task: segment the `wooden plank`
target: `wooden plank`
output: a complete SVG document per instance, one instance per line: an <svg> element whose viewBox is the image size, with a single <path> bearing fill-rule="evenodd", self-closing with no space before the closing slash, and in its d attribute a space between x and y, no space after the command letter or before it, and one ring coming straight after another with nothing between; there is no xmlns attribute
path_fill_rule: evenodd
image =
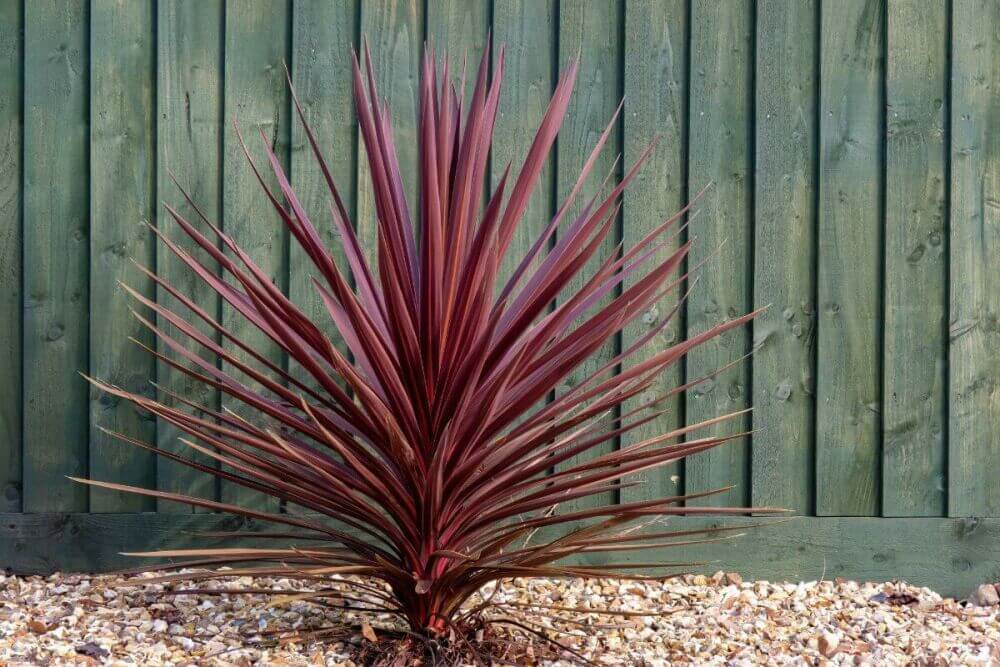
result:
<svg viewBox="0 0 1000 667"><path fill-rule="evenodd" d="M21 283L22 263L21 259L22 239L21 219L22 207L21 172L22 160L22 89L21 82L24 44L22 2L7 2L0 5L0 318L5 324L0 330L0 376L6 379L0 387L0 508L6 511L19 511L21 507L21 420L21 369L22 298Z"/></svg>
<svg viewBox="0 0 1000 667"><path fill-rule="evenodd" d="M554 90L558 63L557 42L557 12L555 0L495 0L493 7L493 56L492 68L496 71L501 46L505 46L505 63L491 156L491 188L497 187L506 167L510 165L512 179L519 173ZM539 176L538 181L501 264L497 282L497 295L555 213L554 197L555 179L553 149ZM542 399L525 414L530 414L546 404L548 400ZM531 266L536 269L541 261L540 257Z"/></svg>
<svg viewBox="0 0 1000 667"><path fill-rule="evenodd" d="M767 0L757 4L754 214L754 308L771 307L754 322L753 397L755 431L752 450L752 504L784 507L800 513L811 513L814 483L815 261L817 126L817 3Z"/></svg>
<svg viewBox="0 0 1000 667"><path fill-rule="evenodd" d="M908 0L888 4L887 23L886 106L886 180L884 344L883 348L884 380L882 510L883 516L943 516L946 508L945 461L947 358L946 322L948 277L945 237L945 193L946 171L945 121L948 59L946 4Z"/></svg>
<svg viewBox="0 0 1000 667"><path fill-rule="evenodd" d="M353 217L357 184L357 134L350 74L351 48L360 42L357 33L359 1L331 3L321 0L294 3L291 70L295 88L305 115L322 149L348 211ZM329 206L332 198L299 120L292 119L291 181L303 206L316 226L323 241L332 252L339 267L346 271L348 266L339 238L330 219ZM316 272L306 254L295 240L291 240L289 251L289 293L292 300L306 315L329 331L342 352L347 353L346 345L334 333L330 318L311 281ZM294 363L290 371L300 378L307 375Z"/></svg>
<svg viewBox="0 0 1000 667"><path fill-rule="evenodd" d="M450 70L460 76L464 64L468 69L465 88L461 93L470 101L474 90L476 71L486 45L486 40L490 30L490 0L440 0L426 4L427 42L435 47L439 61L447 54ZM485 209L489 194L492 194L490 165L488 165L481 201L481 211ZM503 172L499 166L491 171Z"/></svg>
<svg viewBox="0 0 1000 667"><path fill-rule="evenodd" d="M752 212L751 152L752 140L752 4L747 2L718 3L711 0L695 0L691 6L691 29L688 192L694 194L710 183L714 185L697 208L700 213L688 233L697 239L688 261L689 268L712 256L690 298L687 309L687 336L748 312L751 308ZM696 501L702 504L741 505L749 503L749 439L741 438L685 460L685 493L700 492L736 484L731 491ZM750 406L749 363L743 363L692 389L686 396L686 419L689 425ZM749 329L735 330L697 349L687 358L686 375L689 381L708 375L750 351ZM696 433L698 437L739 432L747 428L749 419L736 419Z"/></svg>
<svg viewBox="0 0 1000 667"><path fill-rule="evenodd" d="M428 43L434 46L440 59L446 53L451 71L457 76L461 74L463 63L467 64L468 72L464 94L467 99L471 99L476 69L486 44L487 35L490 29L490 0L437 0L427 4L427 35Z"/></svg>
<svg viewBox="0 0 1000 667"><path fill-rule="evenodd" d="M388 0L380 3L367 0L361 6L361 37L368 40L372 57L376 82L381 96L389 101L396 148L403 180L405 198L413 220L418 209L418 158L417 121L420 65L425 19L423 2L416 0ZM372 265L377 242L377 228L373 191L363 141L358 137L358 184L356 226L359 238Z"/></svg>
<svg viewBox="0 0 1000 667"><path fill-rule="evenodd" d="M761 578L776 581L812 581L837 577L865 581L904 580L915 585L932 587L943 595L964 596L978 583L1000 579L1000 519L826 517L802 518L753 530L743 537L712 544L613 555L616 561L689 560L713 561L695 570L710 572L720 569L740 572L748 580ZM223 546L219 541L193 536L197 532L267 530L269 525L223 514L48 514L0 514L0 566L19 574L47 574L59 570L66 572L100 572L138 565L139 560L123 556L118 552L184 547L196 538L200 546ZM739 526L758 520L734 517L723 520L679 516L669 522L672 530L720 525ZM599 563L600 554L589 554L586 561ZM229 539L224 546L239 544Z"/></svg>
<svg viewBox="0 0 1000 667"><path fill-rule="evenodd" d="M557 41L557 11L555 0L495 0L493 7L493 56L495 69L500 45L506 45L506 62L492 150L492 186L496 187L505 167L510 164L512 174L518 174L554 91L558 64ZM554 197L555 177L553 161L551 155L542 170L521 221L501 266L501 280L508 279L532 245L542 233L555 211Z"/></svg>
<svg viewBox="0 0 1000 667"><path fill-rule="evenodd" d="M102 572L140 566L144 560L121 555L122 552L163 549L179 546L220 547L233 545L233 539L212 539L193 535L200 532L246 530L260 530L261 526L231 515L212 513L78 513L0 514L3 520L0 530L0 568L23 574L36 574L56 572Z"/></svg>
<svg viewBox="0 0 1000 667"><path fill-rule="evenodd" d="M184 201L169 177L169 170L175 174L201 209L215 222L221 219L222 81L223 5L221 0L205 0L198 3L162 0L158 4L158 115L158 159L157 190L159 199L174 205L181 214L195 222L196 214ZM219 314L221 299L162 244L157 245L157 273L209 312ZM212 498L218 495L217 480L160 457L157 469L158 489ZM158 385L211 408L218 408L219 394L160 362L157 369ZM187 454L191 450L177 442L179 430L160 421L157 434L158 447ZM193 245L162 208L156 215L160 229L185 248L194 250ZM190 507L158 500L159 512L191 512ZM158 301L171 309L181 306L161 288L158 292ZM206 255L198 251L196 255L207 262ZM161 352L173 354L162 345Z"/></svg>
<svg viewBox="0 0 1000 667"><path fill-rule="evenodd" d="M1000 124L1000 52L995 30L1000 23L1000 4L990 0L953 2L951 92L950 326L949 374L949 514L954 515L1000 516L1000 478L994 472L1000 456L1000 330L996 321L1000 312Z"/></svg>
<svg viewBox="0 0 1000 667"><path fill-rule="evenodd" d="M82 511L88 508L88 488L66 479L66 475L81 475L87 472L88 388L77 372L88 370L88 277L89 271L88 102L89 98L88 3L78 0L44 0L25 4L24 105L24 155L31 158L24 163L24 259L23 474L25 511Z"/></svg>
<svg viewBox="0 0 1000 667"><path fill-rule="evenodd" d="M290 4L288 0L265 0L251 3L227 0L225 11L224 137L223 172L223 229L252 258L280 289L287 290L289 233L254 176L241 147L233 123L238 122L245 141L272 190L278 192L277 180L273 176L262 146L261 131L287 171L289 164L291 103L283 64L288 61L290 50ZM227 329L257 352L280 367L284 362L282 349L266 335L227 304L223 304L222 320ZM279 507L279 500L233 484L221 483L222 501L274 511ZM254 419L241 402L223 394L222 406ZM226 370L255 390L261 390L261 386L227 364L222 364ZM227 344L238 359L247 360L257 369L261 365L234 344Z"/></svg>
<svg viewBox="0 0 1000 667"><path fill-rule="evenodd" d="M686 202L687 107L688 27L687 4L684 0L643 0L627 4L625 13L624 78L625 107L623 111L624 162L632 164L655 136L661 140L651 159L625 194L623 213L623 237L626 249L631 247L662 221L681 209ZM620 493L624 501L676 495L683 491L682 464L675 464L647 474L644 485L625 489ZM623 447L675 429L684 424L683 397L677 396L664 403L668 413L622 437ZM643 317L623 330L622 345L626 347L674 311L682 292L681 287L654 303ZM671 322L638 353L623 365L628 367L681 340L684 326L682 309L673 317ZM680 364L661 373L653 392L660 396L683 383L683 370ZM672 253L684 237L680 235L656 253L662 259ZM642 400L637 399L624 405L626 412L638 406Z"/></svg>
<svg viewBox="0 0 1000 667"><path fill-rule="evenodd" d="M623 554L588 554L587 562L595 564L613 559L618 562L648 562L654 559L706 563L691 570L708 573L720 570L740 572L746 580L806 582L840 578L859 581L901 580L919 586L928 586L943 595L963 598L984 581L996 581L1000 576L1000 545L1000 519L895 518L861 517L803 517L747 531L743 537L716 543ZM739 526L756 520L734 518L715 520L690 517L669 522L672 529L683 529L695 526Z"/></svg>
<svg viewBox="0 0 1000 667"><path fill-rule="evenodd" d="M152 281L133 268L130 258L150 268L155 263L155 242L145 223L152 221L155 209L155 62L154 5L150 0L125 4L102 1L92 3L90 29L91 54L90 127L91 195L91 229L90 300L93 316L90 325L90 373L95 377L135 392L151 395L156 360L146 351L129 341L130 336L152 346L153 335L132 317L128 309L136 304L118 288L120 280L152 299L156 290ZM90 388L90 478L155 488L155 455L105 434L100 428L113 430L149 442L155 441L156 425L152 416L129 403ZM156 508L154 499L102 489L90 489L90 511L95 512L151 511Z"/></svg>
<svg viewBox="0 0 1000 667"><path fill-rule="evenodd" d="M560 206L573 187L586 160L615 111L622 93L622 62L621 25L623 5L615 0L562 0L559 5L559 65L564 69L577 55L581 57L575 92L570 102L565 122L557 142L557 201ZM615 131L609 139L588 180L580 192L566 219L571 221L595 193L606 175L610 172L622 148L620 131ZM557 393L565 392L617 355L620 342L617 337L610 340L593 355L566 377L557 389ZM564 290L567 295L582 287L583 283L616 248L622 236L619 225L607 238L595 255ZM563 513L586 507L615 503L616 493L604 493L559 505L559 512ZM615 449L619 445L616 438L564 463L562 467L567 467ZM608 431L614 427L615 419L609 416L600 425ZM612 179L620 177L622 168L619 163ZM598 304L608 304L610 296Z"/></svg>
<svg viewBox="0 0 1000 667"><path fill-rule="evenodd" d="M821 77L819 254L818 291L819 317L817 365L817 469L816 512L821 515L873 515L879 512L881 396L880 361L882 327L881 315L883 136L884 3L880 0L849 0L821 4Z"/></svg>

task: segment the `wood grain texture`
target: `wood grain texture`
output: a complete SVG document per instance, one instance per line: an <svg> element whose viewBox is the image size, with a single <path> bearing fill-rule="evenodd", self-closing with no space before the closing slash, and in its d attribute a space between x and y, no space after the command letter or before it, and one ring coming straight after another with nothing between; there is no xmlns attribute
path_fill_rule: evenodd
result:
<svg viewBox="0 0 1000 667"><path fill-rule="evenodd" d="M1000 456L1000 315L1000 47L995 26L1000 25L1000 5L990 0L953 2L952 25L953 43L951 77L951 211L950 215L949 484L949 513L954 516L1000 516L1000 477L994 473Z"/></svg>
<svg viewBox="0 0 1000 667"><path fill-rule="evenodd" d="M687 264L692 267L708 258L708 264L697 275L699 281L690 298L687 310L687 333L688 337L748 312L751 308L752 208L751 158L752 154L752 3L696 0L691 4L691 29L688 193L696 193L707 185L714 184L697 208L699 216L692 224L688 235L697 238ZM735 484L733 490L694 502L703 504L746 505L749 500L749 439L741 438L685 460L685 493L702 492ZM743 363L693 388L686 396L686 420L690 424L750 407L749 363ZM704 345L690 353L686 367L687 381L706 376L749 352L749 330L742 327ZM750 420L741 417L695 433L692 437L737 433L746 429Z"/></svg>
<svg viewBox="0 0 1000 667"><path fill-rule="evenodd" d="M766 0L757 4L754 212L754 308L769 307L753 324L753 401L752 496L753 505L783 507L799 513L811 513L814 483L815 353L815 267L817 124L817 31L818 3Z"/></svg>
<svg viewBox="0 0 1000 667"><path fill-rule="evenodd" d="M388 0L381 2L366 0L361 7L361 38L367 39L373 60L375 79L381 96L389 100L394 136L407 205L413 220L418 210L418 165L417 120L420 65L425 28L424 3L418 0ZM376 210L366 154L360 136L358 142L358 184L356 226L359 238L372 265L377 242Z"/></svg>
<svg viewBox="0 0 1000 667"><path fill-rule="evenodd" d="M631 165L655 137L660 140L652 157L625 194L623 212L623 240L626 248L633 246L655 227L686 205L688 29L687 3L681 0L643 0L625 5L624 84L625 107L623 111L624 163ZM678 463L644 474L644 485L621 490L622 501L629 501L676 495L683 491L682 464ZM661 404L668 412L655 420L621 437L623 447L675 429L684 424L684 398L679 395ZM639 320L625 328L622 334L622 347L626 348L673 312L683 292L683 286L653 304ZM684 330L683 309L672 317L672 321L641 350L622 365L627 368L680 341ZM622 409L627 412L656 395L663 395L684 382L683 367L678 364L661 373L648 395L626 403ZM686 236L682 233L662 246L656 255L661 261L670 255ZM636 280L629 278L626 288Z"/></svg>
<svg viewBox="0 0 1000 667"><path fill-rule="evenodd" d="M140 559L123 556L121 552L173 548L182 543L191 544L195 532L246 530L247 523L235 516L211 513L130 513L76 513L0 514L0 565L12 572L41 574L55 572L97 572L117 570L140 565ZM230 546L233 540L196 539L200 545Z"/></svg>
<svg viewBox="0 0 1000 667"><path fill-rule="evenodd" d="M469 69L463 94L467 105L474 91L476 71L484 50L490 29L491 0L439 0L426 5L426 28L427 42L435 47L439 63L447 53L450 70L460 76L464 64ZM480 213L484 210L489 196L492 192L491 172L488 164L480 205ZM500 172L503 166L497 166L492 172ZM488 79L492 77L492 68L488 73Z"/></svg>
<svg viewBox="0 0 1000 667"><path fill-rule="evenodd" d="M85 511L88 507L88 488L66 479L66 475L85 475L88 462L88 388L77 372L88 370L89 303L88 299L90 214L88 197L89 5L81 0L43 0L25 4L24 80L32 83L24 91L24 155L31 157L24 165L24 238L23 475L25 511Z"/></svg>
<svg viewBox="0 0 1000 667"><path fill-rule="evenodd" d="M653 551L639 551L610 556L616 561L648 562L654 559L704 563L684 571L699 570L707 574L720 570L740 572L746 580L789 581L793 582L844 579L864 582L897 579L919 586L929 586L941 594L962 598L983 581L995 581L1000 575L1000 519L895 518L863 517L814 517L800 518L748 530L744 536L722 542ZM739 526L759 519L697 519L692 517L670 522L673 530L692 526ZM609 554L592 554L586 559L593 563L607 562Z"/></svg>
<svg viewBox="0 0 1000 667"><path fill-rule="evenodd" d="M290 68L296 92L304 114L336 183L343 202L353 222L356 210L358 137L351 81L351 52L360 42L358 31L360 0L332 3L320 0L293 3L292 52ZM301 203L338 266L346 275L350 273L341 238L332 221L330 211L333 200L297 113L291 122L290 180ZM317 272L307 254L295 239L290 238L288 288L292 302L326 333L336 347L350 359L350 352L334 325L312 281ZM289 361L289 373L312 388L318 389L318 383L295 362ZM287 510L294 512L301 510L292 504Z"/></svg>
<svg viewBox="0 0 1000 667"><path fill-rule="evenodd" d="M287 172L289 165L291 102L283 65L290 55L290 0L261 0L249 3L238 0L227 0L225 18L224 126L223 187L223 228L270 278L273 283L287 293L289 232L270 203L248 164L233 123L237 122L248 146L272 191L279 191L262 144L261 131ZM270 338L227 304L223 304L222 321L228 330L270 361L282 367L285 353ZM221 500L272 511L278 508L280 500L233 484L221 483ZM250 418L242 402L223 394L222 406ZM260 385L224 362L223 369L255 390L262 390ZM226 343L238 359L250 361L251 357L234 345ZM259 361L251 364L259 368Z"/></svg>
<svg viewBox="0 0 1000 667"><path fill-rule="evenodd" d="M557 80L558 56L556 47L558 20L555 0L494 0L492 9L493 71L496 72L501 44L505 49L505 63L491 156L491 189L496 188L507 165L511 166L511 179L516 178L546 110ZM537 183L500 267L496 290L498 294L521 260L542 233L555 212L554 147L541 171ZM537 268L543 258L537 258L532 267ZM536 403L536 409L542 407L548 400Z"/></svg>
<svg viewBox="0 0 1000 667"><path fill-rule="evenodd" d="M655 557L679 561L712 561L692 571L712 572L721 569L740 572L746 579L806 581L839 577L852 580L875 581L899 578L915 585L931 587L943 595L964 596L978 583L1000 579L1000 519L897 518L831 517L793 520L751 530L746 536L719 543L666 549L655 552ZM0 563L17 574L48 574L57 570L68 572L100 572L136 566L140 562L118 552L181 548L192 541L198 532L268 530L267 524L219 514L178 515L158 514L0 514ZM737 526L759 521L735 517L722 520L680 517L671 521L672 530L720 525ZM653 554L638 551L612 556L618 561L648 562ZM198 537L199 546L223 546L220 542ZM601 555L589 554L586 561L596 563ZM224 546L237 546L231 539Z"/></svg>
<svg viewBox="0 0 1000 667"><path fill-rule="evenodd" d="M575 58L581 56L577 82L557 144L557 206L570 193L586 160L613 115L621 97L622 81L620 69L622 4L614 0L561 0L559 6L559 62L562 70ZM606 175L615 169L611 182L621 177L621 164L615 166L615 160L622 149L620 131L616 128L567 215L565 228L597 191ZM613 358L619 350L620 341L616 336L567 376L557 389L557 394L567 391ZM579 289L605 259L616 250L621 238L620 226L609 234L596 253L564 290L566 294ZM559 512L563 513L586 507L614 503L616 494L606 493L559 505ZM618 448L616 437L564 463L563 468ZM610 416L600 423L600 428L607 430L614 428L615 420ZM609 302L609 297L595 306Z"/></svg>
<svg viewBox="0 0 1000 667"><path fill-rule="evenodd" d="M492 150L492 186L496 187L505 167L510 164L512 174L516 175L524 161L554 89L558 69L556 4L554 0L495 0L493 6L493 55L495 67L500 45L506 45L506 62ZM554 213L555 174L552 155L543 169L501 267L501 279L509 278L522 258L541 234Z"/></svg>
<svg viewBox="0 0 1000 667"><path fill-rule="evenodd" d="M223 118L222 81L224 6L221 0L182 2L178 0L159 0L158 5L158 90L158 159L157 188L159 200L169 203L192 222L197 222L196 214L184 201L168 174L173 172L204 213L216 223L221 219L221 179ZM157 244L157 273L209 312L218 315L220 308L220 298L162 244ZM218 496L216 479L160 457L157 462L157 484L159 489L211 498ZM217 392L160 362L157 374L159 385L212 409L218 409L219 397ZM196 249L162 207L157 213L158 228L211 266L215 264L202 252ZM161 421L158 425L157 444L161 448L188 454L191 450L178 442L179 430ZM165 512L191 512L191 507L165 501L158 501L158 510ZM169 308L183 308L165 290L159 289L157 301ZM159 350L176 358L161 342ZM208 462L208 458L196 453L192 458Z"/></svg>
<svg viewBox="0 0 1000 667"><path fill-rule="evenodd" d="M948 47L946 3L929 3L917 1L890 2L887 17L886 110L886 176L884 324L882 515L887 516L944 516L946 507L946 475L947 297L946 210L945 193L947 149L945 143Z"/></svg>
<svg viewBox="0 0 1000 667"><path fill-rule="evenodd" d="M354 215L357 186L357 134L350 75L351 48L359 43L357 32L360 7L357 1L331 3L323 0L294 3L291 70L294 84L305 116L317 139L349 214ZM332 198L299 120L295 117L292 121L291 181L302 204L341 270L348 270L341 242L330 217ZM342 352L347 353L347 347L336 333L329 316L311 281L315 272L306 254L295 240L290 242L288 287L290 298L311 320L320 324ZM293 363L290 371L300 378L307 374Z"/></svg>
<svg viewBox="0 0 1000 667"><path fill-rule="evenodd" d="M819 309L817 375L817 485L816 512L821 515L875 515L880 511L881 349L882 195L884 176L882 153L883 126L884 8L883 0L848 0L823 3L821 16L820 183L818 297Z"/></svg>
<svg viewBox="0 0 1000 667"><path fill-rule="evenodd" d="M446 52L451 70L457 77L461 75L463 63L467 65L468 71L464 93L466 98L470 100L473 91L476 69L485 46L490 27L491 0L436 0L427 4L426 28L428 44L434 45L440 60Z"/></svg>
<svg viewBox="0 0 1000 667"><path fill-rule="evenodd" d="M139 394L152 395L156 363L149 353L128 340L131 336L152 347L153 335L132 317L129 309L137 305L118 286L120 280L151 299L155 293L154 282L133 268L130 259L151 267L155 261L155 242L147 226L155 212L156 147L155 142L155 66L154 3L150 0L127 2L103 0L91 4L90 37L91 48L90 125L91 198L90 277L90 373L95 377ZM156 440L156 420L132 404L90 388L89 477L145 487L155 487L155 455L105 434L101 428L123 433L146 442ZM154 499L94 487L90 491L91 512L151 511L156 508Z"/></svg>
<svg viewBox="0 0 1000 667"><path fill-rule="evenodd" d="M22 293L21 286L22 264L22 139L23 121L22 116L23 12L21 2L0 3L0 320L5 324L0 329L0 376L6 379L0 386L0 508L12 512L21 510L22 440L21 433L22 411L21 377L22 373Z"/></svg>

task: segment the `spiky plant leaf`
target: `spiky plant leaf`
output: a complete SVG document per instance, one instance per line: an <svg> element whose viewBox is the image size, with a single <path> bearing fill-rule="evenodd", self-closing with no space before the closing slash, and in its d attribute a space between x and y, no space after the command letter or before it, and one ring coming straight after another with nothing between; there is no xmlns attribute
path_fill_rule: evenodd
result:
<svg viewBox="0 0 1000 667"><path fill-rule="evenodd" d="M448 629L465 601L485 584L505 577L641 577L631 565L583 566L574 558L586 553L631 551L710 539L726 529L694 531L651 529L648 518L694 514L725 515L769 512L769 508L685 506L686 495L571 510L559 509L569 502L626 487L637 475L738 438L698 433L741 412L677 430L590 458L579 456L657 417L665 395L617 415L624 402L649 395L657 375L698 345L748 322L756 313L738 317L622 368L670 321L670 315L576 385L545 403L554 388L608 340L668 292L680 289L687 276L680 273L690 242L663 259L658 252L677 230L684 211L659 225L636 245L607 257L588 275L585 268L613 229L623 193L653 149L652 144L622 178L585 203L576 200L615 125L612 117L566 199L510 277L502 281L499 271L566 113L577 70L573 62L562 75L523 165L506 169L484 208L482 201L504 63L502 49L490 82L486 48L470 100L462 101L429 47L422 66L418 125L420 201L406 201L388 108L379 97L367 52L363 69L354 56L354 91L361 137L368 157L377 221L377 248L363 248L316 140L293 93L297 113L330 192L329 220L314 222L304 209L265 136L266 166L246 156L276 214L312 263L314 286L330 318L313 322L273 284L268 275L184 194L199 220L188 220L171 206L165 210L199 251L191 252L154 227L158 240L288 356L292 371L266 360L173 285L143 266L139 269L180 304L176 311L127 289L142 311L135 316L159 338L161 351L149 350L165 364L241 403L242 413L223 412L164 391L157 400L93 379L98 388L132 402L182 431L196 459L150 447L121 433L114 436L205 473L284 501L296 512L274 513L173 493L91 480L87 484L175 501L284 526L283 531L257 537L286 540L290 547L181 549L143 554L208 567L243 563L237 570L205 572L196 578L293 572L302 577L363 574L387 585L380 609L401 617L415 633L432 636ZM319 224L335 225L348 266L337 266L316 229ZM261 172L272 170L279 190L271 191ZM567 286L583 273L582 287L567 294ZM670 564L651 563L661 575ZM349 358L333 341L344 341Z"/></svg>

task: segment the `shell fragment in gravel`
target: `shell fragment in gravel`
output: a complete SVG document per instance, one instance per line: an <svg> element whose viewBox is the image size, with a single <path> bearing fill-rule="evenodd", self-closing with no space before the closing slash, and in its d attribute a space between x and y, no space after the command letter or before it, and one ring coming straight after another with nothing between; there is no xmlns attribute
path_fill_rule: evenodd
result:
<svg viewBox="0 0 1000 667"><path fill-rule="evenodd" d="M931 590L898 583L857 583L841 580L791 584L744 582L738 575L719 573L712 577L693 575L665 582L516 580L503 582L497 592L490 586L481 593L497 604L489 614L517 619L580 651L598 664L661 667L684 664L715 665L799 664L826 665L1000 665L1000 607L978 607L939 596ZM272 588L309 591L307 583L281 579L259 581L236 579L209 584L219 595L158 596L164 585L126 585L121 577L54 574L48 578L0 576L0 664L224 665L353 665L357 648L377 635L381 619L366 617L371 627L343 640L329 643L287 643L279 647L263 647L260 639L276 631L303 630L338 623L361 624L356 612L328 609L302 601L270 606L267 596L224 595L223 589ZM614 618L590 610L611 609L633 613ZM567 660L540 664L574 664Z"/></svg>

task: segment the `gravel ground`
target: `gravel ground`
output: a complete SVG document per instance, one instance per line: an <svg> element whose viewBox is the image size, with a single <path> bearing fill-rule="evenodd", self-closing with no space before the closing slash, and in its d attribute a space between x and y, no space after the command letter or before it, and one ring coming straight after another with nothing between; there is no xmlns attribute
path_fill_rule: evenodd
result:
<svg viewBox="0 0 1000 667"><path fill-rule="evenodd" d="M719 665L793 664L834 665L1000 665L1000 606L982 607L944 598L930 590L896 583L883 584L828 581L793 584L742 581L737 575L719 573L712 577L689 576L664 583L642 584L609 580L555 582L546 580L506 581L492 599L504 605L492 612L545 628L560 642L575 647L600 664L661 666L684 664ZM56 574L50 577L0 577L0 664L225 665L356 665L351 656L370 639L359 635L342 642L323 645L286 644L280 648L254 648L262 636L276 630L305 629L331 623L333 612L304 602L269 607L264 598L231 595L163 597L151 594L163 586L123 586L121 578ZM599 615L560 611L559 607L611 608L641 612L624 620ZM243 589L260 585L246 579L211 585L217 589ZM290 580L270 580L268 586L309 590Z"/></svg>

